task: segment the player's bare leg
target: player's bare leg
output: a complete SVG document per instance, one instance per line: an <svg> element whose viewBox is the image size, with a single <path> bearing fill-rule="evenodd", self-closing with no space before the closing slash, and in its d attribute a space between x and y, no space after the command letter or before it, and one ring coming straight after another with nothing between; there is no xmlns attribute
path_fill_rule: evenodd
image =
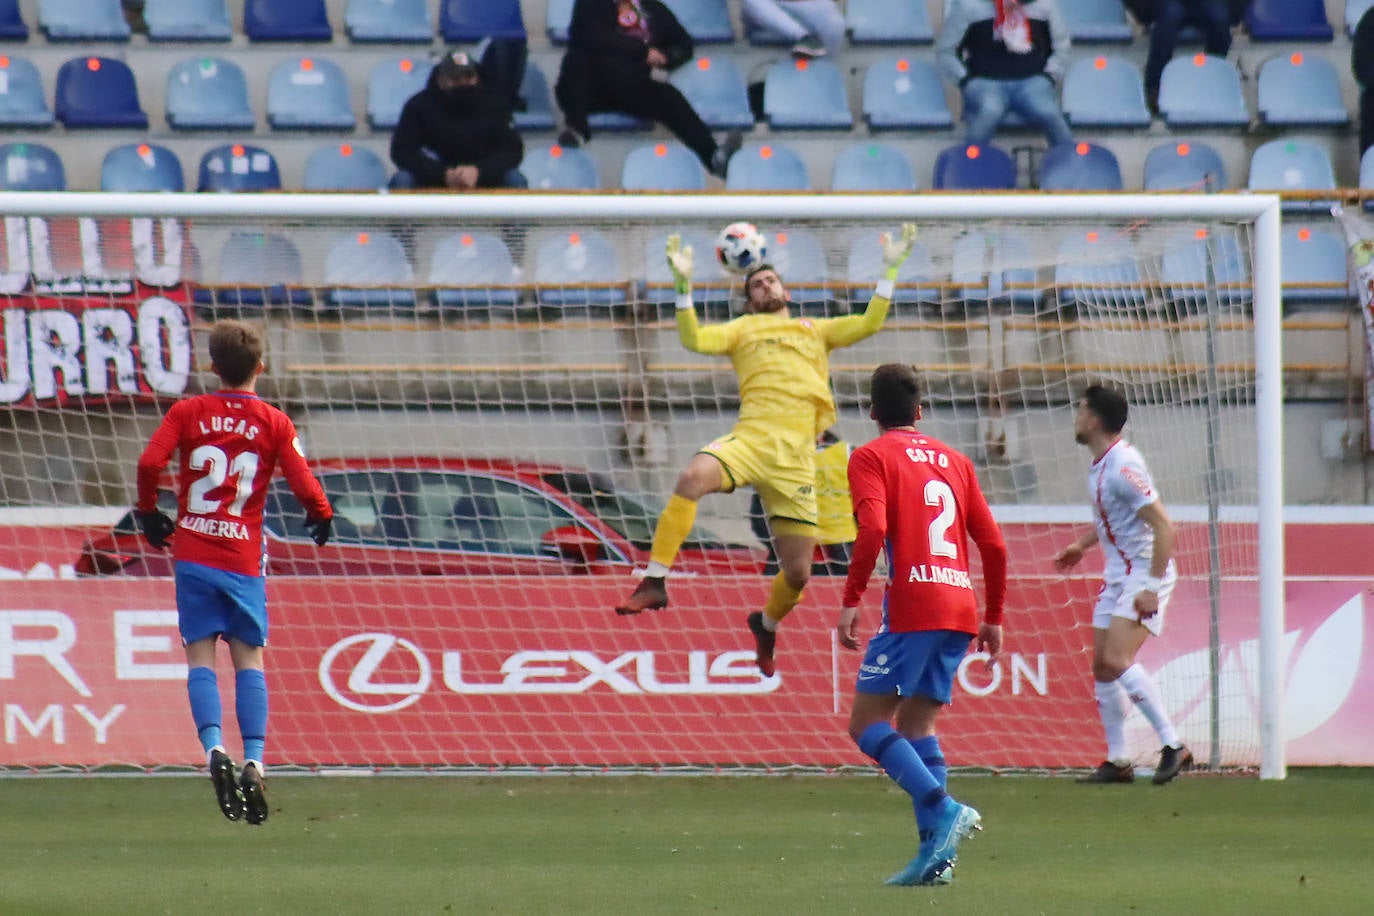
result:
<svg viewBox="0 0 1374 916"><path fill-rule="evenodd" d="M779 624L798 602L809 579L816 541L815 536L792 533L781 533L777 529L785 527L781 521L774 520L774 544L778 559L780 570L774 580L768 601L763 611L749 615L747 623L755 642L757 664L761 673L769 677L775 674L776 632Z"/></svg>
<svg viewBox="0 0 1374 916"><path fill-rule="evenodd" d="M1096 682L1100 709L1105 703L1120 709L1104 709L1102 715L1108 741L1108 758L1091 775L1079 781L1097 783L1130 783L1134 777L1133 768L1125 757L1123 731L1127 700L1135 704L1151 724L1163 744L1159 763L1152 781L1156 784L1167 783L1192 764L1192 754L1179 739L1152 677L1134 660L1150 631L1136 620L1119 616L1112 618L1107 629L1094 629L1094 652L1092 673Z"/></svg>

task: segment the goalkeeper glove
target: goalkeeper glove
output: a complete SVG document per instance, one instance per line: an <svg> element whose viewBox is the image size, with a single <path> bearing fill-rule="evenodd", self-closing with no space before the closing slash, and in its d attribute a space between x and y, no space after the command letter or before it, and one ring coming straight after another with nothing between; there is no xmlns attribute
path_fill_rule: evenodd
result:
<svg viewBox="0 0 1374 916"><path fill-rule="evenodd" d="M325 546L332 536L332 518L318 519L307 515L304 526L317 546Z"/></svg>
<svg viewBox="0 0 1374 916"><path fill-rule="evenodd" d="M880 242L882 246L882 261L888 272L894 275L910 254L917 235L917 229L914 223L905 223L901 228L900 238L894 240L889 233L880 234Z"/></svg>
<svg viewBox="0 0 1374 916"><path fill-rule="evenodd" d="M691 246L682 247L680 236L675 234L668 236L666 244L666 258L674 279L675 291L682 296L691 292L691 276L693 265L693 250Z"/></svg>
<svg viewBox="0 0 1374 916"><path fill-rule="evenodd" d="M135 512L136 521L146 541L155 548L164 548L175 530L175 522L161 511L155 510L150 512Z"/></svg>

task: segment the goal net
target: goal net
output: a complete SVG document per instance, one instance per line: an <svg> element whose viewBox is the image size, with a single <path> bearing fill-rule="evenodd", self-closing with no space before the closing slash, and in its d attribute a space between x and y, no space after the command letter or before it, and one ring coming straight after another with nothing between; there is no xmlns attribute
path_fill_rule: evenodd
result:
<svg viewBox="0 0 1374 916"><path fill-rule="evenodd" d="M741 218L761 227L797 315L817 320L865 308L881 271L878 235L909 219L921 228L883 330L830 356L840 449L870 440L866 384L875 365L898 360L918 366L926 389L922 428L970 455L1007 539L1011 565L1004 656L990 673L974 655L965 661L940 732L952 766L1053 771L1094 765L1104 754L1089 668L1100 552L1068 576L1053 570L1052 555L1091 524L1086 479L1090 455L1072 439L1072 404L1090 381L1119 386L1132 403L1127 437L1143 451L1179 533L1177 585L1163 635L1142 650L1184 739L1206 766L1283 776L1279 664L1283 630L1276 201L1266 197L652 197L25 195L4 197L0 560L8 577L0 609L1 768L193 765L202 759L187 710L169 555L142 545L129 516L137 456L173 399L215 388L204 343L216 318L241 317L265 329L268 368L258 392L290 413L336 513L335 541L317 549L283 480L267 500L272 715L267 762L304 767L534 768L837 767L868 765L844 734L857 659L832 638L845 566L842 542L821 548L805 597L780 630L776 677L758 675L744 617L764 602L772 570L749 490L707 497L670 580L670 608L626 619L611 612L642 574L657 513L694 450L732 428L738 389L728 360L689 353L679 343L663 243L674 232L696 249L695 304L704 322L740 314L741 288L713 259L714 233ZM816 481L832 523L846 515L842 459ZM1145 765L1159 751L1151 730L1133 713L1130 750ZM221 659L227 738L235 740L227 657ZM876 627L881 582L874 580L862 613ZM169 475L162 506L176 510Z"/></svg>

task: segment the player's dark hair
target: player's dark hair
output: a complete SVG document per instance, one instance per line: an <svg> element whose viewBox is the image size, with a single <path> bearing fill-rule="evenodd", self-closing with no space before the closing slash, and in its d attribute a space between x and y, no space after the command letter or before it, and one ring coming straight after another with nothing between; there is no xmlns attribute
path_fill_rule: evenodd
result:
<svg viewBox="0 0 1374 916"><path fill-rule="evenodd" d="M216 322L211 329L208 347L212 366L224 384L230 387L238 387L247 383L253 376L263 358L265 347L262 335L256 327L244 321L226 319Z"/></svg>
<svg viewBox="0 0 1374 916"><path fill-rule="evenodd" d="M1119 433L1124 427L1128 418L1128 404L1124 394L1114 389L1098 384L1093 384L1084 390L1082 400L1090 411L1099 418L1105 431L1111 434Z"/></svg>
<svg viewBox="0 0 1374 916"><path fill-rule="evenodd" d="M871 379L870 391L873 419L885 429L913 425L917 418L920 400L920 387L916 370L910 365L896 363L882 364L874 370Z"/></svg>
<svg viewBox="0 0 1374 916"><path fill-rule="evenodd" d="M764 261L755 265L747 270L744 276L744 287L747 295L749 284L753 276L762 271L771 271L780 277L780 275L775 267L769 263Z"/></svg>

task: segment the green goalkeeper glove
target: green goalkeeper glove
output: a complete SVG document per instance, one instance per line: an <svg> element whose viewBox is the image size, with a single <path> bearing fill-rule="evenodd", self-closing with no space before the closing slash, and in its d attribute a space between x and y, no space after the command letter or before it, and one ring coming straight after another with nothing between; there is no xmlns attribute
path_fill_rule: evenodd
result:
<svg viewBox="0 0 1374 916"><path fill-rule="evenodd" d="M914 223L904 223L901 228L900 238L894 240L889 233L880 234L880 242L882 246L882 260L888 274L895 276L897 271L911 253L914 242L917 236L917 229Z"/></svg>
<svg viewBox="0 0 1374 916"><path fill-rule="evenodd" d="M691 276L693 265L693 250L691 246L682 247L680 236L675 234L668 236L666 244L666 258L674 279L675 291L682 296L691 292Z"/></svg>

